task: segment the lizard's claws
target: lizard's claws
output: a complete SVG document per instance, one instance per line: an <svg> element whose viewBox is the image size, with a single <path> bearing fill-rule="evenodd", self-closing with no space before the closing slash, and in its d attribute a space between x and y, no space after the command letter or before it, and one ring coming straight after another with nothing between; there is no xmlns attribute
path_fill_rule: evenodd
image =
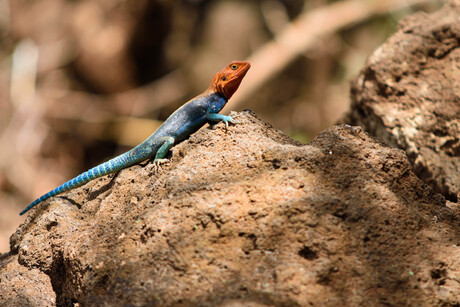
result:
<svg viewBox="0 0 460 307"><path fill-rule="evenodd" d="M235 113L232 114L231 112L230 116L231 118L230 122L234 124L240 123L240 121L234 119L241 116L239 115L241 114Z"/></svg>
<svg viewBox="0 0 460 307"><path fill-rule="evenodd" d="M225 124L226 128L226 131L228 131L228 123L236 124L241 123L237 120L234 119L240 116L239 114L233 114L231 113L228 117L228 118L229 119L223 120Z"/></svg>
<svg viewBox="0 0 460 307"><path fill-rule="evenodd" d="M161 166L159 165L169 162L169 159L164 158L162 159L156 159L152 162L157 166Z"/></svg>
<svg viewBox="0 0 460 307"><path fill-rule="evenodd" d="M230 111L230 116L234 118L241 116L239 115L241 114L235 111Z"/></svg>
<svg viewBox="0 0 460 307"><path fill-rule="evenodd" d="M164 158L162 159L155 159L149 168L149 170L156 172L160 171L161 169L162 164L165 164L171 161L169 160Z"/></svg>

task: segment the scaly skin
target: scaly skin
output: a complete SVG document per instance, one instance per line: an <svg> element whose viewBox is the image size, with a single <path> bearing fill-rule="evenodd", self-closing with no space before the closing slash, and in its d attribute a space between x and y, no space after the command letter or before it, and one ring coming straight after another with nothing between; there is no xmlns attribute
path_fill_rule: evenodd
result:
<svg viewBox="0 0 460 307"><path fill-rule="evenodd" d="M187 138L207 123L223 121L228 128L228 123L236 123L233 116L229 116L218 114L238 88L240 84L250 67L249 62L239 61L233 61L214 76L208 89L200 95L187 102L173 113L154 133L143 142L129 151L95 167L79 175L37 199L19 214L22 215L41 202L45 200L69 190L83 185L92 180L111 173L117 172L125 168L154 157L154 162L158 162L162 161L171 147L175 144Z"/></svg>

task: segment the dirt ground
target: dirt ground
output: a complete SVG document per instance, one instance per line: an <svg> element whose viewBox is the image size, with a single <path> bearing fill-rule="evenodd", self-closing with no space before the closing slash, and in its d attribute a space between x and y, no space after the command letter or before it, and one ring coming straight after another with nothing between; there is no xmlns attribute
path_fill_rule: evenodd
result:
<svg viewBox="0 0 460 307"><path fill-rule="evenodd" d="M172 149L170 162L160 167L146 162L96 180L36 206L11 238L11 251L0 258L0 305L11 306L378 306L460 306L460 209L458 202L460 80L459 75L460 5L454 3L433 14L417 14L403 21L398 32L373 54L352 86L353 106L344 122L363 126L337 125L323 131L308 145L293 140L248 110L240 113L239 123L226 130L224 124L202 129Z"/></svg>

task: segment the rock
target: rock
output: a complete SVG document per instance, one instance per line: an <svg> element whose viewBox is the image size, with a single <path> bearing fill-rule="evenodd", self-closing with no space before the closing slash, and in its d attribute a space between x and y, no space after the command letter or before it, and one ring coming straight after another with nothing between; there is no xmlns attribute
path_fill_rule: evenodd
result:
<svg viewBox="0 0 460 307"><path fill-rule="evenodd" d="M370 136L359 127L337 126L322 132L308 146L298 143L246 111L240 114L239 123L226 131L222 122L212 129L204 128L173 148L170 162L158 168L149 163L133 166L114 175L100 178L40 205L31 211L26 221L11 238L11 251L0 260L1 290L12 286L22 273L33 275L9 296L0 295L0 306L27 297L37 305L51 305L54 297L38 294L54 292L57 305L176 306L357 306L386 305L409 306L439 306L460 304L460 211L458 206L447 201L416 177L403 151L388 147ZM4 275L11 281L4 286Z"/></svg>
<svg viewBox="0 0 460 307"><path fill-rule="evenodd" d="M416 175L450 200L457 202L460 192L460 21L460 1L456 0L433 14L418 13L405 19L400 23L399 31L395 34L371 56L359 76L352 84L352 105L350 113L344 122L354 125L360 125L368 132L390 145L404 150L413 166Z"/></svg>
<svg viewBox="0 0 460 307"><path fill-rule="evenodd" d="M0 306L55 306L56 296L51 286L49 277L41 272L36 268L28 268L18 263L18 255L5 255L0 258Z"/></svg>

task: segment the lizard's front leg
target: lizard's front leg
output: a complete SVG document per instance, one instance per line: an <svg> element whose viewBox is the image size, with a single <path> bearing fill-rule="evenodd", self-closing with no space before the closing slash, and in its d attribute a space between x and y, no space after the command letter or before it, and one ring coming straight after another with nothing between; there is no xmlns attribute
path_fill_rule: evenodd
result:
<svg viewBox="0 0 460 307"><path fill-rule="evenodd" d="M223 115L218 113L206 112L206 117L208 120L215 121L215 122L222 121L225 123L226 129L227 131L228 127L228 123L230 123L234 124L239 123L235 118L239 115L235 114L237 115L229 115L231 116Z"/></svg>

